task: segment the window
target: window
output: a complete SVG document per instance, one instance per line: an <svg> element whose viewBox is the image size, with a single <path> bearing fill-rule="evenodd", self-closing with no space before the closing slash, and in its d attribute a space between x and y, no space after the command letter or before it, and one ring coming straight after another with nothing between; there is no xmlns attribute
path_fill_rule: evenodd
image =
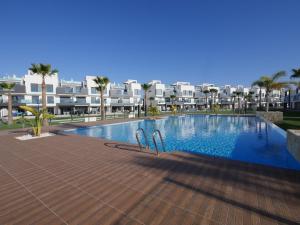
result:
<svg viewBox="0 0 300 225"><path fill-rule="evenodd" d="M69 97L60 97L60 103L73 103L72 99Z"/></svg>
<svg viewBox="0 0 300 225"><path fill-rule="evenodd" d="M81 87L80 86L76 86L74 90L75 90L75 93L80 93L81 91Z"/></svg>
<svg viewBox="0 0 300 225"><path fill-rule="evenodd" d="M139 89L135 89L134 91L134 95L140 95L141 91Z"/></svg>
<svg viewBox="0 0 300 225"><path fill-rule="evenodd" d="M99 97L91 97L91 103L94 104L99 104L100 102L100 101Z"/></svg>
<svg viewBox="0 0 300 225"><path fill-rule="evenodd" d="M98 92L96 87L91 87L91 94L98 94L100 92Z"/></svg>
<svg viewBox="0 0 300 225"><path fill-rule="evenodd" d="M39 96L32 96L32 103L35 104L39 104L40 103L39 98Z"/></svg>
<svg viewBox="0 0 300 225"><path fill-rule="evenodd" d="M156 89L156 95L162 95L163 92L162 89Z"/></svg>
<svg viewBox="0 0 300 225"><path fill-rule="evenodd" d="M13 103L23 103L24 101L24 96L12 96L12 99Z"/></svg>
<svg viewBox="0 0 300 225"><path fill-rule="evenodd" d="M86 98L84 97L76 97L76 103L83 104L87 103L86 102Z"/></svg>
<svg viewBox="0 0 300 225"><path fill-rule="evenodd" d="M41 90L41 86L38 84L32 83L31 86L31 92L40 92Z"/></svg>
<svg viewBox="0 0 300 225"><path fill-rule="evenodd" d="M67 94L72 93L73 93L73 89L70 87L64 87L64 93L69 93Z"/></svg>
<svg viewBox="0 0 300 225"><path fill-rule="evenodd" d="M46 92L51 93L53 93L53 85L46 85Z"/></svg>
<svg viewBox="0 0 300 225"><path fill-rule="evenodd" d="M47 96L47 103L50 104L54 104L54 96Z"/></svg>

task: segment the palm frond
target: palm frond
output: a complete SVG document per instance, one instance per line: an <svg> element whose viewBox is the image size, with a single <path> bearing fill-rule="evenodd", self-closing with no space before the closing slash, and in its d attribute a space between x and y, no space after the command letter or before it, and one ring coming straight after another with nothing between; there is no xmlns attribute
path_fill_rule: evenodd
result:
<svg viewBox="0 0 300 225"><path fill-rule="evenodd" d="M0 83L0 87L4 89L11 90L15 87L16 84L14 83L8 83L4 82L6 83Z"/></svg>
<svg viewBox="0 0 300 225"><path fill-rule="evenodd" d="M209 91L209 92L216 93L218 92L218 89L214 88L210 88Z"/></svg>
<svg viewBox="0 0 300 225"><path fill-rule="evenodd" d="M280 71L276 73L271 76L272 81L275 81L282 77L286 76L286 72L284 71Z"/></svg>
<svg viewBox="0 0 300 225"><path fill-rule="evenodd" d="M57 69L53 69L50 73L50 75L53 75L58 74L59 71Z"/></svg>
<svg viewBox="0 0 300 225"><path fill-rule="evenodd" d="M19 106L19 108L25 111L27 111L31 113L35 116L39 116L39 113L35 108L27 106Z"/></svg>
<svg viewBox="0 0 300 225"><path fill-rule="evenodd" d="M292 79L297 78L300 78L300 68L298 69L292 69L293 74L289 77Z"/></svg>
<svg viewBox="0 0 300 225"><path fill-rule="evenodd" d="M32 74L38 74L44 76L50 76L55 74L59 72L58 71L57 69L51 70L51 65L49 64L44 64L40 63L38 64L31 64L31 67L28 69L30 70Z"/></svg>
<svg viewBox="0 0 300 225"><path fill-rule="evenodd" d="M141 86L144 91L148 91L152 85L150 84L145 83L141 85Z"/></svg>
<svg viewBox="0 0 300 225"><path fill-rule="evenodd" d="M273 89L277 89L278 90L283 88L288 87L289 83L290 82L275 82L271 84L271 88Z"/></svg>
<svg viewBox="0 0 300 225"><path fill-rule="evenodd" d="M109 81L110 83L109 78L102 76L98 76L94 79L93 80L97 86L97 88L96 86L97 91L104 91L109 83Z"/></svg>
<svg viewBox="0 0 300 225"><path fill-rule="evenodd" d="M263 81L259 79L259 80L254 81L251 86L253 87L254 86L263 87Z"/></svg>

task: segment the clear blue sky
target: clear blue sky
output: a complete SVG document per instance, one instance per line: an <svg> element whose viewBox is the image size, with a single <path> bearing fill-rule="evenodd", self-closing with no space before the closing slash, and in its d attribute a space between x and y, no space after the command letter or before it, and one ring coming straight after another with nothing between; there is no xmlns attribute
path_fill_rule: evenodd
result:
<svg viewBox="0 0 300 225"><path fill-rule="evenodd" d="M11 74L23 75L32 62L38 62L49 63L59 70L61 77L67 79L71 78L80 80L87 74L104 74L114 81L121 82L128 78L137 79L141 82L145 82L151 79L160 79L167 83L178 80L196 83L209 82L220 84L249 84L255 79L262 75L271 74L279 70L289 70L300 67L300 0L180 0L109 0L105 1L95 0L0 0L0 75Z"/></svg>

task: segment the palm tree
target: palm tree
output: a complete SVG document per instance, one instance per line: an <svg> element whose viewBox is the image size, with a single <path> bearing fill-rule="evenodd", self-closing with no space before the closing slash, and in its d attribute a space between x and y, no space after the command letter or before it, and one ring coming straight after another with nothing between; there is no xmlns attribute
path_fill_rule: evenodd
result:
<svg viewBox="0 0 300 225"><path fill-rule="evenodd" d="M46 88L45 77L47 76L51 76L58 73L58 70L56 69L52 69L50 64L45 64L39 63L41 64L31 64L32 67L28 69L34 74L37 74L41 76L42 76L42 109L46 111L47 111L47 105L46 92ZM43 120L43 124L44 126L48 126L48 121L45 117Z"/></svg>
<svg viewBox="0 0 300 225"><path fill-rule="evenodd" d="M147 114L147 91L151 88L151 84L149 84L145 83L141 85L142 88L144 92L144 115L146 118Z"/></svg>
<svg viewBox="0 0 300 225"><path fill-rule="evenodd" d="M292 69L293 74L290 76L291 79L296 78L300 78L300 68L296 69Z"/></svg>
<svg viewBox="0 0 300 225"><path fill-rule="evenodd" d="M48 115L47 110L44 109L40 110L36 110L35 108L27 106L20 106L20 109L27 111L33 114L35 118L34 119L31 123L32 127L32 131L34 136L40 136L42 131L42 124L45 119L50 119L54 118L54 115L49 114Z"/></svg>
<svg viewBox="0 0 300 225"><path fill-rule="evenodd" d="M231 96L231 100L232 104L233 113L235 113L235 101L236 95L235 91L234 91Z"/></svg>
<svg viewBox="0 0 300 225"><path fill-rule="evenodd" d="M291 79L300 78L300 68L298 69L292 69L293 74L290 76ZM299 89L299 87L296 83L297 88L296 92L298 93ZM289 96L290 94L290 89L289 91Z"/></svg>
<svg viewBox="0 0 300 225"><path fill-rule="evenodd" d="M252 87L254 86L258 86L259 88L259 107L261 110L262 106L262 94L263 82L261 80L257 80L252 83Z"/></svg>
<svg viewBox="0 0 300 225"><path fill-rule="evenodd" d="M206 90L203 91L203 92L205 95L205 107L207 110L208 104L208 95L210 92L210 91L206 89Z"/></svg>
<svg viewBox="0 0 300 225"><path fill-rule="evenodd" d="M170 95L170 97L172 101L172 105L174 105L174 100L176 97L176 95Z"/></svg>
<svg viewBox="0 0 300 225"><path fill-rule="evenodd" d="M11 93L13 88L15 87L15 83L0 83L0 87L5 91L7 92L8 100L8 125L12 125L13 121L12 112L12 97Z"/></svg>
<svg viewBox="0 0 300 225"><path fill-rule="evenodd" d="M215 102L215 93L219 92L217 91L219 90L215 88L211 88L209 91L211 94L212 101L211 102L211 110L212 108L212 107Z"/></svg>
<svg viewBox="0 0 300 225"><path fill-rule="evenodd" d="M235 90L236 97L237 95L238 103L238 111L240 114L240 96L244 95L243 94L243 92L239 90L237 90L236 92Z"/></svg>
<svg viewBox="0 0 300 225"><path fill-rule="evenodd" d="M154 97L150 97L149 99L150 101L150 105L153 106L153 101L156 99Z"/></svg>
<svg viewBox="0 0 300 225"><path fill-rule="evenodd" d="M253 93L253 91L249 91L249 93L245 96L244 100L245 98L245 115L247 112L247 103L250 102L250 106L251 105L253 98L254 91Z"/></svg>
<svg viewBox="0 0 300 225"><path fill-rule="evenodd" d="M287 82L278 82L278 80L282 77L286 76L286 72L284 71L280 71L270 76L262 76L260 79L260 80L263 84L263 86L266 90L266 101L267 105L266 108L266 112L270 111L269 110L269 96L272 90L278 90L287 86L288 86Z"/></svg>
<svg viewBox="0 0 300 225"><path fill-rule="evenodd" d="M101 107L101 120L102 120L106 119L104 117L105 113L104 98L104 92L107 87L107 85L108 85L110 81L108 77L102 76L98 76L92 80L96 83L97 87L96 89L100 92L101 104L100 109Z"/></svg>

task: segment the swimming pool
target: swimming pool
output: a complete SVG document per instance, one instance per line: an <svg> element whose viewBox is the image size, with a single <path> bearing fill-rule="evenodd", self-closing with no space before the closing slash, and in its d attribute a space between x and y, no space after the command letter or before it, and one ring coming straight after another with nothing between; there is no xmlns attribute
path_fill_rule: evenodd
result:
<svg viewBox="0 0 300 225"><path fill-rule="evenodd" d="M194 115L188 115L184 116L172 116L157 120L142 120L123 123L104 125L86 128L80 128L67 131L71 133L117 141L137 144L135 135L138 128L143 128L146 132L150 145L151 149L155 149L152 140L152 132L156 129L160 130L166 147L166 151L182 151L208 155L218 157L222 157L235 160L279 167L284 168L300 170L300 163L293 158L286 148L286 132L274 125L266 122L257 117L235 116ZM162 146L158 143L160 150L162 150ZM144 143L145 140L140 140Z"/></svg>

